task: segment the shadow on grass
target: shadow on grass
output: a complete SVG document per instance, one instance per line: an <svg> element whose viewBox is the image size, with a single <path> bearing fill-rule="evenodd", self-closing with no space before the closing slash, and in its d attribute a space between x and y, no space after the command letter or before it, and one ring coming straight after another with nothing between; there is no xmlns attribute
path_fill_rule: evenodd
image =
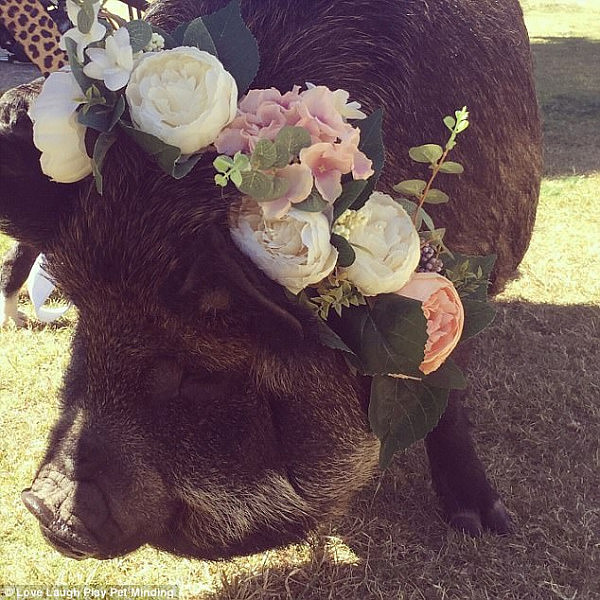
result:
<svg viewBox="0 0 600 600"><path fill-rule="evenodd" d="M545 144L545 174L552 176L585 174L600 170L600 67L600 42L583 38L534 38L532 45L535 64L536 82L543 120Z"/></svg>
<svg viewBox="0 0 600 600"><path fill-rule="evenodd" d="M479 600L483 598L546 600L553 598L597 598L600 575L600 548L597 537L600 526L600 306L560 306L515 302L498 304L498 317L486 336L478 338L471 373L472 388L469 400L476 441L491 476L515 518L516 533L504 538L486 535L475 541L447 528L439 517L437 502L432 492L422 443L398 457L381 479L360 495L350 514L329 533L341 538L348 549L340 554L332 538L321 534L311 547L311 558L302 565L239 569L223 578L223 588L211 600L260 599L426 599Z"/></svg>

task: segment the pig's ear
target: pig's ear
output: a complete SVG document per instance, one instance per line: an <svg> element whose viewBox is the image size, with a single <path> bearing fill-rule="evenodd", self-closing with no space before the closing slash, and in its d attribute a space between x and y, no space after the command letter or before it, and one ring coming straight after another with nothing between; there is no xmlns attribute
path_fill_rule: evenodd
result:
<svg viewBox="0 0 600 600"><path fill-rule="evenodd" d="M214 227L211 233L213 248L217 250L223 261L223 272L240 291L267 311L273 319L287 329L289 334L302 338L304 334L303 327L298 317L292 314L290 304L280 286L272 282L245 259L243 259L230 241L226 241L225 237Z"/></svg>
<svg viewBox="0 0 600 600"><path fill-rule="evenodd" d="M226 231L215 225L208 228L203 236L203 243L210 248L209 267L206 256L196 262L188 273L179 293L185 295L206 287L206 276L221 284L231 298L231 303L247 306L249 315L256 312L256 318L249 317L249 321L257 321L246 325L259 327L261 332L274 339L287 342L304 338L304 328L302 323L306 321L307 316L302 308L294 305L286 298L283 288L272 281L252 264L234 245ZM224 302L222 295L213 295L220 305ZM207 300L211 297L212 291L206 295ZM204 307L210 311L210 305Z"/></svg>
<svg viewBox="0 0 600 600"><path fill-rule="evenodd" d="M0 231L36 247L43 249L53 236L60 221L71 208L71 197L75 186L51 182L47 176L42 173L39 160L40 152L34 147L32 124L27 113L30 104L41 88L42 79L7 91L0 99L0 178L2 182L0 189Z"/></svg>

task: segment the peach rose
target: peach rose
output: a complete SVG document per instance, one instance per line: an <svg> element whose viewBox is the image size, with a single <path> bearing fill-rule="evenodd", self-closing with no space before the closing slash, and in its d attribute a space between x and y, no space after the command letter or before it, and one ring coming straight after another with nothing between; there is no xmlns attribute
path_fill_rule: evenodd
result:
<svg viewBox="0 0 600 600"><path fill-rule="evenodd" d="M427 321L427 329L428 339L426 343L424 358L419 369L426 375L438 369L448 357L456 346L461 338L464 322L464 308L454 285L447 278L435 273L415 273L408 283L395 293L422 302L422 308Z"/></svg>

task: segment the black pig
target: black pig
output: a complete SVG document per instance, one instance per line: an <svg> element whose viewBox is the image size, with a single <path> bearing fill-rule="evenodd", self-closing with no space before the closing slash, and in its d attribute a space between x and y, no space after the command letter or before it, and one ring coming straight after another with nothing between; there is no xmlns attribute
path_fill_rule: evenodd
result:
<svg viewBox="0 0 600 600"><path fill-rule="evenodd" d="M98 197L90 180L65 187L39 181L29 125L24 117L0 138L10 170L3 182L0 217L4 230L47 253L52 274L80 311L62 396L61 413L35 481L22 497L50 543L67 556L104 558L124 554L145 543L182 555L213 559L257 551L301 539L320 522L344 510L353 493L368 481L377 466L378 442L369 431L365 412L369 383L351 374L341 356L316 342L313 317L294 304L232 244L227 227L228 199L213 184L211 158L204 160L184 180L173 180L131 142L120 138L105 162L104 196ZM383 106L387 163L379 187L384 189L415 172L406 154L409 146L444 138L442 116L465 104L471 109L472 126L461 141L456 157L468 166L466 175L445 185L453 200L435 212L436 222L448 228L448 244L458 251L499 255L492 287L497 292L512 274L529 244L540 180L540 135L527 36L517 0L309 0L243 0L242 12L259 43L262 61L254 88L275 86L283 91L307 81L347 90L368 111ZM453 395L442 421L426 440L434 482L449 522L476 535L486 528L503 533L509 529L508 517L473 450L458 396ZM226 2L158 0L146 18L170 31L180 22L218 9Z"/></svg>

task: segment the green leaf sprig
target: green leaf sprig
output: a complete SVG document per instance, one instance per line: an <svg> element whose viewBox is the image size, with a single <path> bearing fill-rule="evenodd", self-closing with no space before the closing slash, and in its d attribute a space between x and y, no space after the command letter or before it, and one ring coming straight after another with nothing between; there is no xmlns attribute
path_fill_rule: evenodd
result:
<svg viewBox="0 0 600 600"><path fill-rule="evenodd" d="M350 281L343 278L338 278L334 273L321 282L316 289L317 295L312 297L306 296L306 299L316 313L326 322L332 309L340 318L342 314L342 308L356 307L366 304L365 298Z"/></svg>
<svg viewBox="0 0 600 600"><path fill-rule="evenodd" d="M431 187L439 172L450 174L461 174L464 170L460 163L445 160L449 153L456 145L456 137L467 128L469 124L468 118L469 114L466 106L459 110L455 111L455 116L446 116L443 121L445 125L450 131L450 136L444 148L436 144L427 144L410 148L409 155L415 162L429 164L432 173L428 181L416 179L402 181L394 186L394 190L417 199L416 207L412 212L413 222L416 228L421 228L417 225L423 218L422 208L425 203L434 204L446 203L449 199L448 195L438 189Z"/></svg>

